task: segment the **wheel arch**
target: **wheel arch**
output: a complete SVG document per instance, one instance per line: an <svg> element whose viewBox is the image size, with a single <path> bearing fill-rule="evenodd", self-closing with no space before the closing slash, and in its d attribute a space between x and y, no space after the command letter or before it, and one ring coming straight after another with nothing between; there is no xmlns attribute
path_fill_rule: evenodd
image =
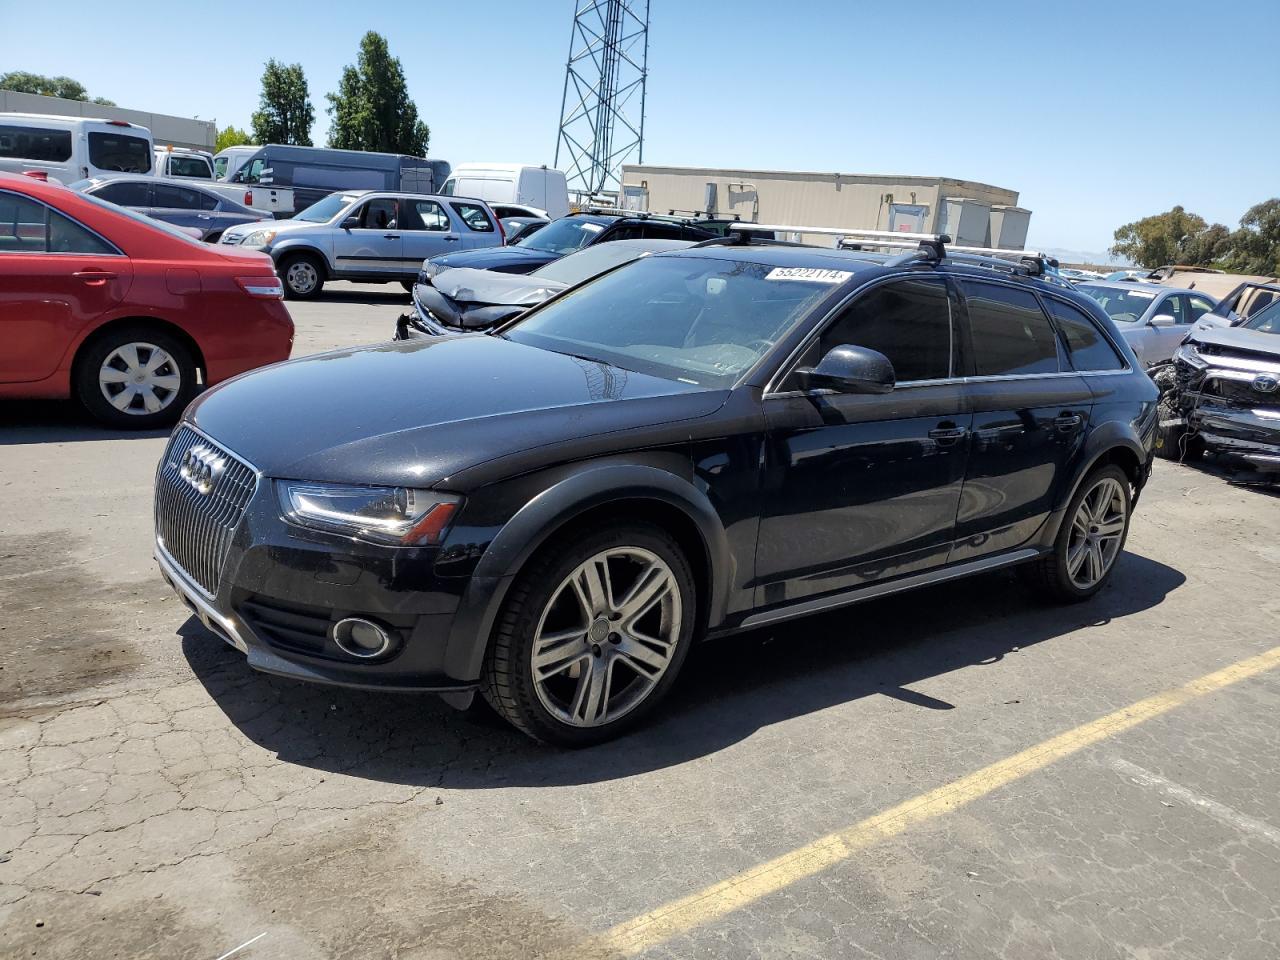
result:
<svg viewBox="0 0 1280 960"><path fill-rule="evenodd" d="M1132 503L1136 504L1139 495L1149 475L1153 455L1144 445L1136 432L1131 432L1117 423L1109 423L1092 435L1081 464L1067 486L1060 502L1056 504L1039 540L1040 545L1047 548L1055 543L1068 507L1086 478L1100 466L1117 465L1130 480L1133 495Z"/></svg>
<svg viewBox="0 0 1280 960"><path fill-rule="evenodd" d="M333 267L323 249L311 242L302 240L287 240L274 247L270 253L278 273L281 263L288 257L303 254L313 257L319 264L323 280L333 279Z"/></svg>
<svg viewBox="0 0 1280 960"><path fill-rule="evenodd" d="M178 339L189 350L198 369L207 382L208 371L204 355L196 339L180 325L160 317L143 315L133 315L114 318L96 327L75 346L68 369L70 374L73 391L80 364L92 346L113 332L123 327L140 327L157 329Z"/></svg>
<svg viewBox="0 0 1280 960"><path fill-rule="evenodd" d="M724 620L733 563L723 525L708 498L689 481L650 465L608 464L585 470L557 482L532 499L505 523L488 547L468 581L450 632L445 658L445 672L467 682L478 677L494 623L514 579L537 552L577 528L614 520L650 520L673 534L693 569L697 591L697 631Z"/></svg>

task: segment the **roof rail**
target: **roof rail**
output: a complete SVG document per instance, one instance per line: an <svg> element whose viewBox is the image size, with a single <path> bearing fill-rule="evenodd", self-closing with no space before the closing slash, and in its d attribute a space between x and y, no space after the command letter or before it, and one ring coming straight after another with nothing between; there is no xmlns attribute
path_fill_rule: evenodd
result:
<svg viewBox="0 0 1280 960"><path fill-rule="evenodd" d="M841 238L854 237L858 239L865 238L868 245L913 249L917 251L917 256L936 261L946 256L945 245L951 243L951 237L945 234L914 233L843 228L786 225L744 224L732 224L727 228L731 232L756 230L761 231L807 233L835 236Z"/></svg>

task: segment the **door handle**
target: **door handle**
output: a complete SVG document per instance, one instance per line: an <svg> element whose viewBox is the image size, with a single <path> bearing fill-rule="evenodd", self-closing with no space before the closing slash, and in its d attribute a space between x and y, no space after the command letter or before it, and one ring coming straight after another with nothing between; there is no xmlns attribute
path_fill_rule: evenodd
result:
<svg viewBox="0 0 1280 960"><path fill-rule="evenodd" d="M446 235L443 239L447 242L456 242L460 239L456 236Z"/></svg>
<svg viewBox="0 0 1280 960"><path fill-rule="evenodd" d="M400 235L396 234L384 234L382 238L390 240L400 239Z"/></svg>
<svg viewBox="0 0 1280 960"><path fill-rule="evenodd" d="M117 274L113 272L96 270L86 270L73 273L72 276L91 286L99 286L104 284L110 280L116 279Z"/></svg>
<svg viewBox="0 0 1280 960"><path fill-rule="evenodd" d="M1083 417L1079 414L1065 412L1054 419L1054 423L1057 430L1065 433L1073 431L1083 423Z"/></svg>
<svg viewBox="0 0 1280 960"><path fill-rule="evenodd" d="M936 428L929 431L928 436L940 445L949 445L962 439L968 432L967 428L945 422Z"/></svg>

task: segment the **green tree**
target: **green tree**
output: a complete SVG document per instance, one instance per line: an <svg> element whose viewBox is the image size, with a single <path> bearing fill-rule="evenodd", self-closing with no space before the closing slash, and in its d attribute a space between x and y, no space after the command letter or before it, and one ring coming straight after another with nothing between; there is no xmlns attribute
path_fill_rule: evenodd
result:
<svg viewBox="0 0 1280 960"><path fill-rule="evenodd" d="M245 130L229 125L218 131L215 144L215 152L220 152L228 147L252 143L250 136Z"/></svg>
<svg viewBox="0 0 1280 960"><path fill-rule="evenodd" d="M100 97L89 98L86 88L76 80L65 76L50 77L23 71L13 71L0 75L0 89L80 101L89 101L100 105L115 106L113 102Z"/></svg>
<svg viewBox="0 0 1280 960"><path fill-rule="evenodd" d="M1250 208L1241 219L1241 228L1232 233L1227 243L1228 250L1222 262L1230 269L1247 274L1274 276L1280 274L1280 198L1272 198Z"/></svg>
<svg viewBox="0 0 1280 960"><path fill-rule="evenodd" d="M1166 264L1202 265L1211 261L1214 242L1221 246L1226 229L1221 224L1210 227L1202 217L1188 212L1181 206L1175 206L1172 210L1121 226L1114 233L1115 244L1110 248L1113 255L1126 258L1142 266L1154 268Z"/></svg>
<svg viewBox="0 0 1280 960"><path fill-rule="evenodd" d="M300 64L286 65L269 58L264 68L259 108L251 117L254 142L261 144L273 143L312 146L310 131L315 118L306 80Z"/></svg>
<svg viewBox="0 0 1280 960"><path fill-rule="evenodd" d="M328 143L335 148L399 153L425 157L428 148L430 133L428 125L419 119L416 106L409 96L400 59L390 56L386 39L371 30L361 40L357 65L344 67L337 93L326 94L330 104L328 111L332 118Z"/></svg>

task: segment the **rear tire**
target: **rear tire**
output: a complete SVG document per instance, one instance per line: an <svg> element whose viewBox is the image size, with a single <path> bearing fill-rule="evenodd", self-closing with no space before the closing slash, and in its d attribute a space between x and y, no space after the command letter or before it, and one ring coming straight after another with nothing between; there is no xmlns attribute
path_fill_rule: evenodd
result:
<svg viewBox="0 0 1280 960"><path fill-rule="evenodd" d="M692 571L677 543L667 532L652 524L636 522L615 525L559 539L538 553L517 578L501 610L486 654L481 681L481 694L500 716L534 739L562 746L581 747L612 739L641 721L664 697L676 679L692 641L696 602Z"/></svg>
<svg viewBox="0 0 1280 960"><path fill-rule="evenodd" d="M131 429L149 429L173 423L197 392L196 365L190 350L184 342L166 331L140 324L117 327L90 344L76 362L73 374L75 395L90 415L105 425Z"/></svg>
<svg viewBox="0 0 1280 960"><path fill-rule="evenodd" d="M299 253L285 256L281 259L277 271L283 283L286 298L300 300L312 299L320 293L324 284L324 267L317 256L306 253Z"/></svg>
<svg viewBox="0 0 1280 960"><path fill-rule="evenodd" d="M1127 538L1132 502L1130 479L1118 466L1108 465L1092 471L1084 480L1070 502L1051 553L1021 567L1021 572L1028 583L1046 599L1057 602L1078 602L1090 598L1104 586L1110 577Z"/></svg>

